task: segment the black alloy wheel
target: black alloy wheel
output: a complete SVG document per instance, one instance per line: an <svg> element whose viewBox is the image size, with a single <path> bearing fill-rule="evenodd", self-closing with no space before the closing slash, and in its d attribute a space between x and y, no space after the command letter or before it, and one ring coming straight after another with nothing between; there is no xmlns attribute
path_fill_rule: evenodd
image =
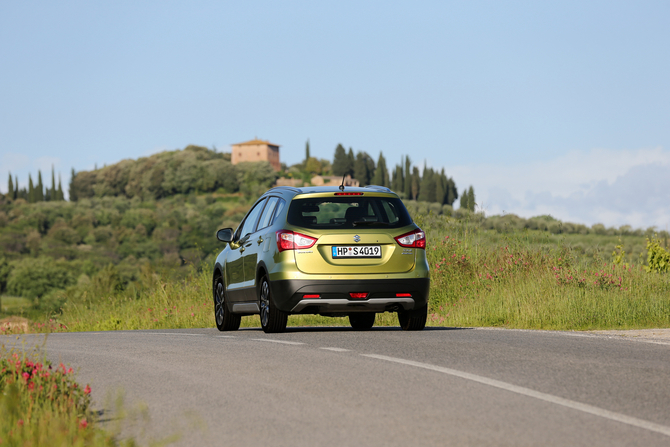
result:
<svg viewBox="0 0 670 447"><path fill-rule="evenodd" d="M358 312L349 314L349 318L350 324L353 329L360 330L367 330L373 327L375 321L376 313L372 312Z"/></svg>
<svg viewBox="0 0 670 447"><path fill-rule="evenodd" d="M276 308L272 295L269 281L266 274L261 279L258 290L260 306L260 315L261 327L265 333L277 333L284 332L287 326L288 314Z"/></svg>
<svg viewBox="0 0 670 447"><path fill-rule="evenodd" d="M426 305L418 309L414 309L409 311L398 311L398 317L399 323L402 329L408 331L423 330L425 326L427 318L427 310L428 306Z"/></svg>
<svg viewBox="0 0 670 447"><path fill-rule="evenodd" d="M241 316L234 314L227 309L226 296L224 284L221 276L216 276L214 283L214 288L213 292L214 294L215 320L218 331L231 331L239 329L241 321Z"/></svg>

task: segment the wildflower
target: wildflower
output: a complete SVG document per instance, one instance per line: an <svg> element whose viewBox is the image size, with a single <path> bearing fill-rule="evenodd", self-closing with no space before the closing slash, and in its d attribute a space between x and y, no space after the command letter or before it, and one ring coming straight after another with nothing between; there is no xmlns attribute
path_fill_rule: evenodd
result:
<svg viewBox="0 0 670 447"><path fill-rule="evenodd" d="M79 423L79 428L82 429L88 428L87 427L88 423L87 423L86 419L82 419Z"/></svg>
<svg viewBox="0 0 670 447"><path fill-rule="evenodd" d="M191 317L194 317L196 315L193 313L191 313Z"/></svg>
<svg viewBox="0 0 670 447"><path fill-rule="evenodd" d="M87 384L85 388L84 387L84 392L85 394L89 394L91 393L91 389L89 385Z"/></svg>
<svg viewBox="0 0 670 447"><path fill-rule="evenodd" d="M17 422L18 427L19 426L23 426L24 425L24 421L21 419L20 418Z"/></svg>
<svg viewBox="0 0 670 447"><path fill-rule="evenodd" d="M25 372L22 375L26 382L29 380L30 376L31 375Z"/></svg>

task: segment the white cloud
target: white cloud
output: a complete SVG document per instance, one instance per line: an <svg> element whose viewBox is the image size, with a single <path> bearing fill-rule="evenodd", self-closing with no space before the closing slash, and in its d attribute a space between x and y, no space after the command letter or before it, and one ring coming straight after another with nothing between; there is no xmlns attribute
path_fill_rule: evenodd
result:
<svg viewBox="0 0 670 447"><path fill-rule="evenodd" d="M609 226L628 224L637 227L657 226L662 229L670 225L670 151L655 148L634 150L616 150L596 149L586 152L573 151L548 161L532 162L514 166L477 165L452 167L448 172L458 183L461 190L468 185L474 185L478 202L488 214L514 213L526 217L543 214L550 214L562 220L590 224L601 222Z"/></svg>

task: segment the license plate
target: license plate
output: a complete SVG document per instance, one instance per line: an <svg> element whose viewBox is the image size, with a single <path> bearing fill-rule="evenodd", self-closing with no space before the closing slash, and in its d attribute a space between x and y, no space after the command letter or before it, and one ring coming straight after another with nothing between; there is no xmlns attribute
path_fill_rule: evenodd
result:
<svg viewBox="0 0 670 447"><path fill-rule="evenodd" d="M378 245L374 245L370 246L332 246L332 258L381 258L381 247Z"/></svg>

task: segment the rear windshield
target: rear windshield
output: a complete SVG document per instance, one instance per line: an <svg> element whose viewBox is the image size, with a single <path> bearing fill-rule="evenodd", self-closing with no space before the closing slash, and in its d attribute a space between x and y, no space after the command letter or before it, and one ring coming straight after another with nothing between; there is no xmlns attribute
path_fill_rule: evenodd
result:
<svg viewBox="0 0 670 447"><path fill-rule="evenodd" d="M348 197L315 198L295 199L291 202L288 213L288 223L297 226L313 229L341 229L364 228L395 228L409 225L412 221L400 198L346 196Z"/></svg>

